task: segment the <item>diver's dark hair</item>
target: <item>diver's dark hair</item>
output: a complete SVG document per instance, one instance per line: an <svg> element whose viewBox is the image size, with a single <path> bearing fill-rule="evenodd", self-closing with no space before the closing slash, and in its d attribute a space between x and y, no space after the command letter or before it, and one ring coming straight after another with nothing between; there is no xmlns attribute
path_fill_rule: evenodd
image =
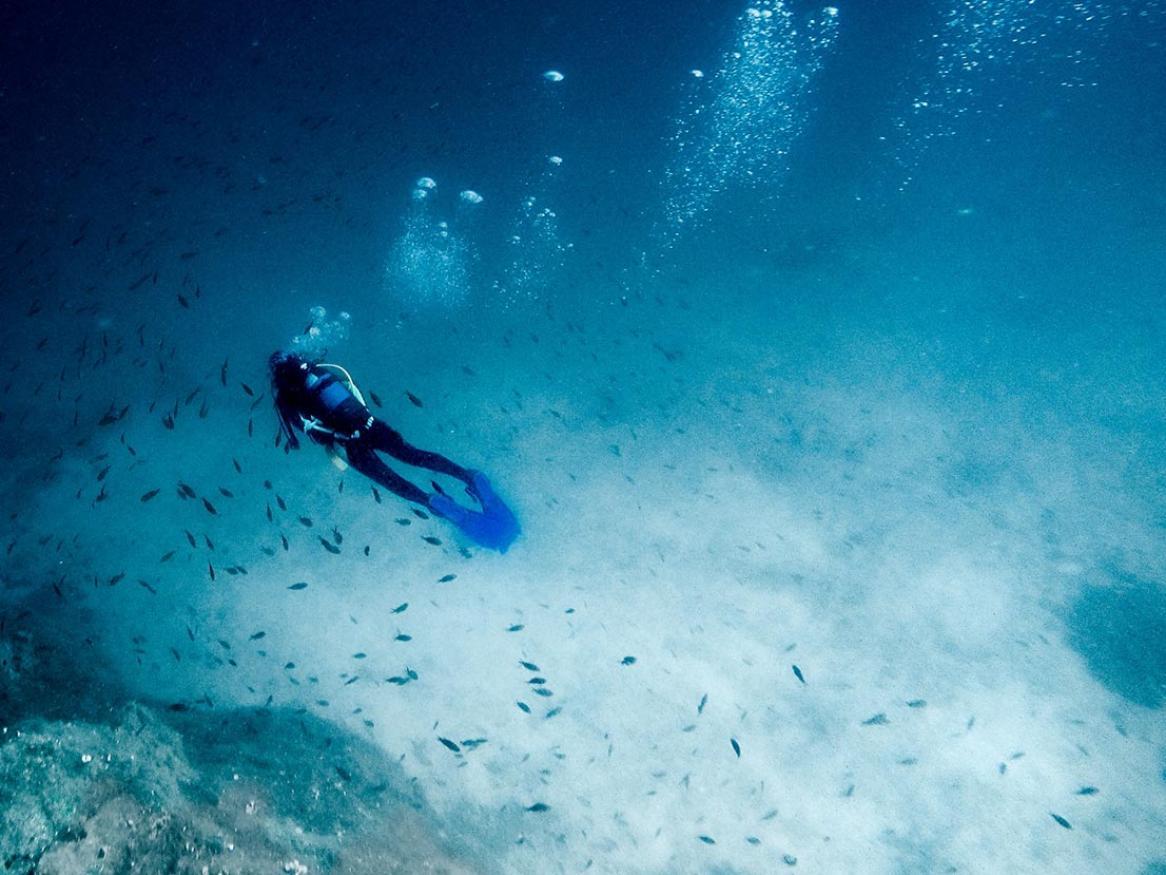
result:
<svg viewBox="0 0 1166 875"><path fill-rule="evenodd" d="M305 364L309 363L307 359L297 353L284 350L278 350L269 357L269 367L271 380L273 388L277 390L281 384L286 382Z"/></svg>

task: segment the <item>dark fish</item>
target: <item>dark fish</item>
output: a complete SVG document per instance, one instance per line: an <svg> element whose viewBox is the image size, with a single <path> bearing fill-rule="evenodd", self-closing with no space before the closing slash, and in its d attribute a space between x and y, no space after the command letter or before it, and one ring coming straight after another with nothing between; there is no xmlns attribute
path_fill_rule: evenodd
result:
<svg viewBox="0 0 1166 875"><path fill-rule="evenodd" d="M229 359L225 359L221 366L220 371L220 376L221 384L225 387L227 384L227 377L228 365Z"/></svg>
<svg viewBox="0 0 1166 875"><path fill-rule="evenodd" d="M450 582L456 579L457 575L453 573L449 573L445 575L438 579L437 583L445 583Z"/></svg>
<svg viewBox="0 0 1166 875"><path fill-rule="evenodd" d="M1050 816L1062 827L1068 830L1072 830L1071 823L1058 814L1050 812Z"/></svg>
<svg viewBox="0 0 1166 875"><path fill-rule="evenodd" d="M738 742L735 738L730 738L732 748L737 757L740 758L741 754L741 750L740 746Z"/></svg>
<svg viewBox="0 0 1166 875"><path fill-rule="evenodd" d="M188 309L190 308L190 304L188 300L183 295L179 293L177 297L178 302L183 308Z"/></svg>
<svg viewBox="0 0 1166 875"><path fill-rule="evenodd" d="M529 706L525 702L518 701L516 703L517 707L525 713L530 714L531 710Z"/></svg>
<svg viewBox="0 0 1166 875"><path fill-rule="evenodd" d="M277 504L281 511L287 511L287 507L286 503L282 497L277 494L276 499Z"/></svg>
<svg viewBox="0 0 1166 875"><path fill-rule="evenodd" d="M114 586L127 576L125 572L120 572L110 578L108 582L109 586Z"/></svg>
<svg viewBox="0 0 1166 875"><path fill-rule="evenodd" d="M553 696L553 692L549 689L545 687L540 687L535 688L533 692L537 695L544 697L549 697Z"/></svg>
<svg viewBox="0 0 1166 875"><path fill-rule="evenodd" d="M153 595L157 595L157 590L150 584L146 581L142 580L138 580L139 584Z"/></svg>
<svg viewBox="0 0 1166 875"><path fill-rule="evenodd" d="M367 654L363 652L357 652L352 655L352 658L360 660L366 658Z"/></svg>
<svg viewBox="0 0 1166 875"><path fill-rule="evenodd" d="M211 581L213 581L216 579L216 575L215 570L212 564L208 562L208 570Z"/></svg>
<svg viewBox="0 0 1166 875"><path fill-rule="evenodd" d="M194 489L187 484L179 480L178 487L179 491L184 497L191 498L197 497L197 494Z"/></svg>
<svg viewBox="0 0 1166 875"><path fill-rule="evenodd" d="M208 513L212 515L217 515L217 510L211 502L203 496L202 501L204 506Z"/></svg>
<svg viewBox="0 0 1166 875"><path fill-rule="evenodd" d="M160 490L158 489L152 489L140 496L140 501L144 503L149 501L158 495Z"/></svg>
<svg viewBox="0 0 1166 875"><path fill-rule="evenodd" d="M708 701L708 697L707 693L702 695L701 699L698 705L698 715L702 713Z"/></svg>
<svg viewBox="0 0 1166 875"><path fill-rule="evenodd" d="M438 538L434 536L425 536L421 539L432 545L441 545L442 541Z"/></svg>
<svg viewBox="0 0 1166 875"><path fill-rule="evenodd" d="M369 392L370 397L374 403L378 408L383 407L382 401L378 395L374 392Z"/></svg>
<svg viewBox="0 0 1166 875"><path fill-rule="evenodd" d="M168 706L169 711L180 713L189 711L189 706L183 703L174 703Z"/></svg>
<svg viewBox="0 0 1166 875"><path fill-rule="evenodd" d="M409 602L405 602L392 609L392 614L398 614L403 613L408 607Z"/></svg>
<svg viewBox="0 0 1166 875"><path fill-rule="evenodd" d="M865 726L876 725L887 725L889 721L884 712L881 712L861 722Z"/></svg>
<svg viewBox="0 0 1166 875"><path fill-rule="evenodd" d="M628 666L635 664L637 658L629 655L624 657L621 661L621 665Z"/></svg>
<svg viewBox="0 0 1166 875"><path fill-rule="evenodd" d="M242 468L240 464L236 458L232 458L232 462L235 469L237 473L242 473Z"/></svg>
<svg viewBox="0 0 1166 875"><path fill-rule="evenodd" d="M716 844L715 839L709 836L705 835L699 835L698 839L705 844L712 845Z"/></svg>
<svg viewBox="0 0 1166 875"><path fill-rule="evenodd" d="M307 527L311 527L314 525L313 520L309 517L301 516L297 519L303 526Z"/></svg>
<svg viewBox="0 0 1166 875"><path fill-rule="evenodd" d="M407 518L398 518L394 520L398 525L405 526L411 525L412 521Z"/></svg>
<svg viewBox="0 0 1166 875"><path fill-rule="evenodd" d="M172 559L175 554L176 550L171 550L161 556L160 562L164 563Z"/></svg>
<svg viewBox="0 0 1166 875"><path fill-rule="evenodd" d="M336 546L322 537L317 537L322 546L329 552L335 555L341 553L340 548Z"/></svg>
<svg viewBox="0 0 1166 875"><path fill-rule="evenodd" d="M409 401L415 406L419 408L423 408L423 403L417 396L410 392L406 391L406 395Z"/></svg>
<svg viewBox="0 0 1166 875"><path fill-rule="evenodd" d="M436 739L451 751L457 753L461 751L459 745L455 742L443 737L439 737Z"/></svg>
<svg viewBox="0 0 1166 875"><path fill-rule="evenodd" d="M1092 786L1085 786L1076 791L1075 795L1090 796L1099 793L1099 789Z"/></svg>
<svg viewBox="0 0 1166 875"><path fill-rule="evenodd" d="M806 684L806 681L804 677L803 673L799 667L796 664L791 667L795 676L802 684Z"/></svg>
<svg viewBox="0 0 1166 875"><path fill-rule="evenodd" d="M298 582L288 586L288 589L295 591L302 590L308 587L308 583L304 582Z"/></svg>
<svg viewBox="0 0 1166 875"><path fill-rule="evenodd" d="M253 389L249 385L244 382L240 382L240 385L244 392L248 397L254 397L255 394Z"/></svg>
<svg viewBox="0 0 1166 875"><path fill-rule="evenodd" d="M516 632L520 631L524 628L524 624L513 624L507 628L506 632Z"/></svg>
<svg viewBox="0 0 1166 875"><path fill-rule="evenodd" d="M542 802L538 802L524 808L527 812L538 813L544 812L549 810L550 806Z"/></svg>
<svg viewBox="0 0 1166 875"><path fill-rule="evenodd" d="M221 486L217 488L219 492L223 497L230 498L234 498L234 494L228 489Z"/></svg>
<svg viewBox="0 0 1166 875"><path fill-rule="evenodd" d="M343 543L343 537L338 528L334 526L332 532L332 536L334 543L338 546Z"/></svg>
<svg viewBox="0 0 1166 875"><path fill-rule="evenodd" d="M285 536L281 534L280 537L282 546L285 552L290 550L289 542Z"/></svg>
<svg viewBox="0 0 1166 875"><path fill-rule="evenodd" d="M266 634L265 631L258 631L250 636L249 640L255 641L264 638Z"/></svg>
<svg viewBox="0 0 1166 875"><path fill-rule="evenodd" d="M381 496L379 491L374 485L371 489L374 499L377 504L381 504L382 502Z"/></svg>
<svg viewBox="0 0 1166 875"><path fill-rule="evenodd" d="M908 707L913 708L920 708L926 706L926 700L920 699L913 699L906 703Z"/></svg>
<svg viewBox="0 0 1166 875"><path fill-rule="evenodd" d="M346 783L351 781L352 777L348 771L337 765L334 765L334 768L340 778Z"/></svg>
<svg viewBox="0 0 1166 875"><path fill-rule="evenodd" d="M538 666L530 662L523 661L518 664L529 671L536 672L540 670Z"/></svg>
<svg viewBox="0 0 1166 875"><path fill-rule="evenodd" d="M188 530L184 530L185 535L189 543L192 548L197 548L197 542L194 535L190 532Z"/></svg>
<svg viewBox="0 0 1166 875"><path fill-rule="evenodd" d="M394 640L401 642L407 642L412 640L412 636L404 633L400 633L395 636Z"/></svg>

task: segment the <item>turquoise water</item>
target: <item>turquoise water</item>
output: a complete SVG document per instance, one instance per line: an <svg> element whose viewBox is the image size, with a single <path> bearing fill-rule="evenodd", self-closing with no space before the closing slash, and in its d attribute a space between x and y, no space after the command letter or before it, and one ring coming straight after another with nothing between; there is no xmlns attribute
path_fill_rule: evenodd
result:
<svg viewBox="0 0 1166 875"><path fill-rule="evenodd" d="M0 330L0 479L7 506L0 585L0 859L10 872L377 873L1161 872L1166 865L1166 421L1166 68L1166 10L1161 3L941 1L833 7L799 3L376 4L26 4L0 12L0 271L7 317ZM265 362L277 348L296 348L347 366L379 415L414 443L486 472L520 518L524 534L504 556L481 548L308 445L291 454L278 444ZM428 491L429 474L401 470Z"/></svg>

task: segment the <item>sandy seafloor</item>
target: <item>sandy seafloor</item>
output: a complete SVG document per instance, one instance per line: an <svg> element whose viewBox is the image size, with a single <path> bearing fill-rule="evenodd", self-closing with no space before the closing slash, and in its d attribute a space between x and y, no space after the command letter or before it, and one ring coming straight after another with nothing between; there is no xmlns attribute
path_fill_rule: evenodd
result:
<svg viewBox="0 0 1166 875"><path fill-rule="evenodd" d="M272 28L272 15L194 31L184 51L117 61L54 87L47 76L85 36L58 20L23 25L64 40L42 75L11 76L6 142L15 169L5 189L3 391L5 558L0 608L0 858L11 872L1057 872L1158 873L1166 869L1166 633L1163 113L1152 96L1111 85L1066 108L1025 91L1013 118L983 117L929 147L900 191L903 163L873 151L838 176L825 170L847 153L823 98L799 133L813 159L793 160L768 189L722 197L677 243L659 239L666 145L646 136L619 163L614 121L577 122L584 109L557 98L524 122L582 168L554 189L541 170L505 175L508 116L476 128L464 120L530 83L535 105L549 47L584 58L557 17L524 8L504 26L497 57L532 18L537 46L495 85L443 102L442 43L423 54L399 32L382 57L359 15ZM265 357L302 330L312 305L352 312L351 335L330 349L408 439L487 472L521 517L524 535L505 556L476 548L308 447L285 455L266 396ZM476 251L459 298L420 303L387 265L419 176L435 176L454 230ZM509 208L466 218L452 196L478 171L485 203L534 194L556 203L560 250L519 294L492 286L508 267ZM675 54L714 66L741 10L701 5L713 36L677 36ZM360 31L363 62L321 49L314 65L292 63L312 35L325 45ZM200 46L231 41L194 86L182 74ZM610 99L625 109L654 100L612 85ZM1109 139L1125 143L1124 165L1096 161ZM279 48L246 54L253 32ZM172 32L159 17L152 47Z"/></svg>

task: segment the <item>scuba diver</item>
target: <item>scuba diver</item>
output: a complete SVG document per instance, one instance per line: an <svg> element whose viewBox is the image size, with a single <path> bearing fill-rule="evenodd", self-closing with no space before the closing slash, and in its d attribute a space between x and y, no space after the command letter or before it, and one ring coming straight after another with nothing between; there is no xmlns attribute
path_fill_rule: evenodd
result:
<svg viewBox="0 0 1166 875"><path fill-rule="evenodd" d="M297 430L329 450L338 466L345 467L337 452L343 448L348 464L370 479L403 498L426 507L436 515L448 520L475 543L505 553L520 531L513 513L498 497L483 472L466 468L437 453L421 450L407 443L400 434L370 412L361 393L345 369L335 364L313 362L294 352L274 352L269 361L273 397L288 450L299 448ZM464 508L447 495L435 481L431 481L436 492L428 493L394 471L376 453L383 452L404 463L453 477L466 485L466 493L479 504L481 511Z"/></svg>

